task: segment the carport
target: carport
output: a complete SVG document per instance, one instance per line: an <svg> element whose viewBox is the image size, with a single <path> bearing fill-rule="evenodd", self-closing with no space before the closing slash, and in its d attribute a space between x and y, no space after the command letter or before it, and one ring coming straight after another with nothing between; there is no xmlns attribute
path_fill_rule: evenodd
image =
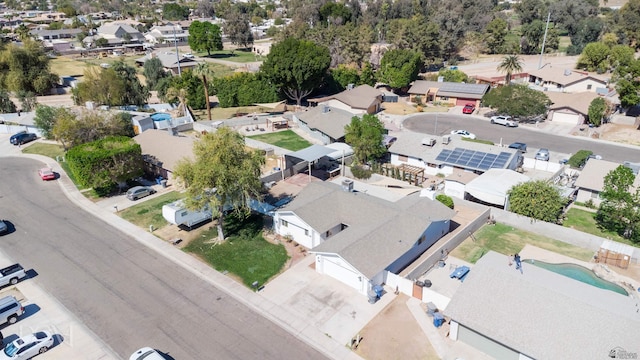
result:
<svg viewBox="0 0 640 360"><path fill-rule="evenodd" d="M285 154L285 159L286 169L287 169L306 161L308 163L308 167L309 181L311 181L311 165L321 158L330 154L336 151L335 149L328 148L322 145L314 145L298 151L287 154Z"/></svg>
<svg viewBox="0 0 640 360"><path fill-rule="evenodd" d="M468 183L465 188L465 192L477 199L487 203L508 208L508 198L507 193L513 186L531 180L528 176L519 173L512 170L504 169L490 169Z"/></svg>

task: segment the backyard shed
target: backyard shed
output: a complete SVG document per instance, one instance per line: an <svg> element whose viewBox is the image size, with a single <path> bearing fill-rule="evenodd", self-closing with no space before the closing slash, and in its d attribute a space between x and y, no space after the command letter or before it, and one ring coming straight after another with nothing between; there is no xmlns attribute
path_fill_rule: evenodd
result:
<svg viewBox="0 0 640 360"><path fill-rule="evenodd" d="M605 240L602 244L598 252L596 262L602 263L619 267L625 269L627 269L631 260L634 250L635 249L631 246L610 240Z"/></svg>

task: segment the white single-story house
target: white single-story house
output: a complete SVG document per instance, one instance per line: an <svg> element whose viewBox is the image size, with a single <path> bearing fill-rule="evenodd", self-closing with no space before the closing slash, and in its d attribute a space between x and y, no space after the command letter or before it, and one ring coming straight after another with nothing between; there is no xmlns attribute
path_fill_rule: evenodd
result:
<svg viewBox="0 0 640 360"><path fill-rule="evenodd" d="M592 101L600 96L595 92L566 93L560 92L547 92L546 94L552 102L547 115L547 119L556 123L562 123L572 125L576 125L583 124L588 118L588 110Z"/></svg>
<svg viewBox="0 0 640 360"><path fill-rule="evenodd" d="M309 103L315 103L320 107L324 105L347 111L353 114L374 114L380 111L380 105L382 102L382 92L368 85L364 84L341 92L337 94L315 99L308 99Z"/></svg>
<svg viewBox="0 0 640 360"><path fill-rule="evenodd" d="M145 171L156 176L161 176L166 179L173 179L172 173L175 169L178 162L184 158L194 160L193 147L195 139L187 136L173 135L168 130L149 129L133 137L134 141L140 145L142 154L145 162Z"/></svg>
<svg viewBox="0 0 640 360"><path fill-rule="evenodd" d="M515 170L522 162L522 157L517 150L498 146L463 140L457 135L448 135L440 136L410 132L399 132L394 134L398 139L387 149L391 155L391 164L395 166L408 165L423 168L425 173L431 175L443 174L450 175L457 169L470 171L480 174L492 168Z"/></svg>
<svg viewBox="0 0 640 360"><path fill-rule="evenodd" d="M463 106L469 103L479 106L479 103L482 98L489 90L490 86L486 84L475 84L448 82L417 80L416 79L408 91L410 97L410 101L414 101L417 96L421 97L423 103L430 102L440 102L456 106Z"/></svg>
<svg viewBox="0 0 640 360"><path fill-rule="evenodd" d="M355 115L348 111L343 109L332 107L328 105L320 105L320 106L308 108L307 110L293 114L292 118L297 125L304 131L314 138L326 145L335 142L343 142L345 134L345 126L349 124Z"/></svg>
<svg viewBox="0 0 640 360"><path fill-rule="evenodd" d="M398 274L450 230L450 219L455 215L453 211L439 202L422 197L417 193L405 196L396 201L380 198L361 191L350 191L353 180L343 178L342 186L331 182L312 182L303 189L292 202L276 212L274 216L275 233L289 238L310 249L315 256L315 268L317 272L330 276L352 287L364 296L375 285L384 284L388 273Z"/></svg>
<svg viewBox="0 0 640 360"><path fill-rule="evenodd" d="M479 176L467 183L465 187L465 198L469 200L476 199L485 203L499 206L508 209L508 193L512 187L525 182L530 181L530 177L509 169L501 169L493 168L488 170Z"/></svg>
<svg viewBox="0 0 640 360"><path fill-rule="evenodd" d="M157 51L135 60L139 66L143 66L146 61L156 57L160 60L165 71L170 71L172 74L177 75L179 71L182 71L196 67L199 63L191 58L181 57L174 52L164 51Z"/></svg>
<svg viewBox="0 0 640 360"><path fill-rule="evenodd" d="M640 317L637 298L590 285L542 268L524 260L522 272L509 265L507 256L490 251L477 261L443 312L450 320L449 338L455 341L461 341L494 358L508 360L551 359L601 359L610 358L623 359L623 353L637 355L640 348L640 338L637 333L640 328Z"/></svg>
<svg viewBox="0 0 640 360"><path fill-rule="evenodd" d="M582 170L575 182L575 186L578 190L576 198L576 201L584 203L591 200L595 206L599 206L602 200L600 197L600 193L604 190L604 179L608 173L623 165L621 164L604 160L593 159L589 159ZM636 176L633 186L636 188L640 188L640 176Z"/></svg>
<svg viewBox="0 0 640 360"><path fill-rule="evenodd" d="M184 30L179 24L174 25L170 24L165 25L157 25L152 27L148 32L144 34L146 41L152 44L165 44L169 43L172 44L176 42L186 42L189 36L188 30Z"/></svg>
<svg viewBox="0 0 640 360"><path fill-rule="evenodd" d="M534 70L529 72L529 83L534 86L546 91L553 92L596 92L597 89L607 87L607 80L598 75L590 74L587 72L569 69L562 67L554 67L549 65L540 69Z"/></svg>

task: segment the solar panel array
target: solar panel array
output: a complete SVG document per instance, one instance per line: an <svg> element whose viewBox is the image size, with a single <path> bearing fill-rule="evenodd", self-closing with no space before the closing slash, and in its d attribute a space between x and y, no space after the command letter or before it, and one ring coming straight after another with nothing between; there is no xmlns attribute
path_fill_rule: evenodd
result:
<svg viewBox="0 0 640 360"><path fill-rule="evenodd" d="M461 148L456 148L453 150L443 149L436 158L436 161L440 161L452 165L456 165L468 168L472 168L482 170L487 170L491 168L504 168L512 155L510 152L500 152L498 155L484 152Z"/></svg>
<svg viewBox="0 0 640 360"><path fill-rule="evenodd" d="M447 92L451 92L473 94L483 94L488 90L488 85L484 84L477 84L455 83L445 83L440 87L440 91Z"/></svg>

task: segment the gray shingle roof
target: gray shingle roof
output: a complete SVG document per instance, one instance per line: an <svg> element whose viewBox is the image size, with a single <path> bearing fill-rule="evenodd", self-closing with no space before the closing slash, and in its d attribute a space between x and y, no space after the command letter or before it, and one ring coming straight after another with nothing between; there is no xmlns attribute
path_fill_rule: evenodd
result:
<svg viewBox="0 0 640 360"><path fill-rule="evenodd" d="M368 109L373 104L381 101L382 92L368 85L364 84L356 87L350 90L346 90L334 95L316 99L310 99L309 101L318 103L334 99L338 100L356 109Z"/></svg>
<svg viewBox="0 0 640 360"><path fill-rule="evenodd" d="M334 139L339 139L345 135L344 127L350 123L352 118L356 115L352 113L338 108L328 107L328 112L324 112L326 106L321 105L311 108L307 111L297 113L294 115L311 129L315 129L329 136Z"/></svg>
<svg viewBox="0 0 640 360"><path fill-rule="evenodd" d="M429 89L437 89L437 95L441 96L460 97L476 99L481 99L483 95L489 91L489 84L473 84L465 83L443 82L416 80L407 93L423 95L427 93Z"/></svg>
<svg viewBox="0 0 640 360"><path fill-rule="evenodd" d="M590 190L601 191L604 189L604 177L611 171L617 168L620 164L604 160L589 159L575 182L576 187Z"/></svg>
<svg viewBox="0 0 640 360"><path fill-rule="evenodd" d="M416 194L410 195L395 202L386 201L364 193L343 191L339 185L325 182L312 182L290 203L281 211L292 211L318 232L322 233L342 223L349 227L314 248L313 252L338 254L361 272L365 277L371 278L384 269L413 247L416 242L431 222L451 219L454 215L453 211L439 202L420 197Z"/></svg>
<svg viewBox="0 0 640 360"><path fill-rule="evenodd" d="M560 67L547 66L540 69L534 70L529 72L529 75L532 76L543 79L545 81L551 82L565 86L566 86L588 79L599 82L605 85L606 81L599 76L586 73L571 69Z"/></svg>
<svg viewBox="0 0 640 360"><path fill-rule="evenodd" d="M523 354L535 359L606 359L610 350L619 347L631 352L640 352L640 338L637 333L640 328L640 315L634 299L606 290L600 289L523 262L523 274L508 265L508 257L491 251L482 257L471 270L443 313L463 325Z"/></svg>
<svg viewBox="0 0 640 360"><path fill-rule="evenodd" d="M165 130L150 129L143 132L133 138L141 147L142 154L152 155L162 163L162 168L172 172L179 161L184 158L193 159L193 146L195 141L193 138L184 136L174 136Z"/></svg>

